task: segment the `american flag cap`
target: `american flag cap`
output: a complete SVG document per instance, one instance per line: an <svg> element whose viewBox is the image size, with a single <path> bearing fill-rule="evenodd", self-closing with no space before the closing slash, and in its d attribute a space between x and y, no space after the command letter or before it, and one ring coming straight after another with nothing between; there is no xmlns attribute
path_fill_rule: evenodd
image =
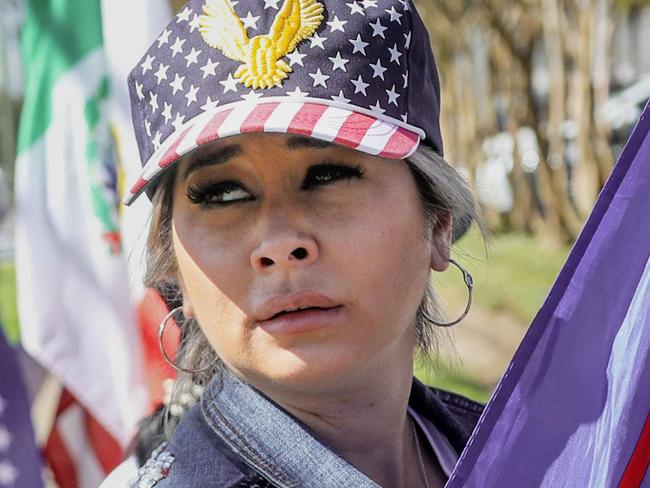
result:
<svg viewBox="0 0 650 488"><path fill-rule="evenodd" d="M438 74L427 31L411 0L191 0L177 15L154 42L129 77L133 122L143 167L140 177L124 200L127 206L146 190L150 196L161 173L197 147L228 136L257 132L290 133L344 145L379 157L401 159L410 156L423 140L442 155L443 149L439 125L440 89Z"/></svg>

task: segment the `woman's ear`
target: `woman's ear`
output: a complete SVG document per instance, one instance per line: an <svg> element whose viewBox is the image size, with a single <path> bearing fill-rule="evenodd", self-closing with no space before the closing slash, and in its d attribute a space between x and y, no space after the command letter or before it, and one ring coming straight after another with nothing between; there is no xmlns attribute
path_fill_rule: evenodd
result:
<svg viewBox="0 0 650 488"><path fill-rule="evenodd" d="M431 244L431 257L430 266L432 270L439 272L445 271L449 265L450 253L452 241L452 236L453 220L451 212L447 211L438 215L435 223L432 229Z"/></svg>

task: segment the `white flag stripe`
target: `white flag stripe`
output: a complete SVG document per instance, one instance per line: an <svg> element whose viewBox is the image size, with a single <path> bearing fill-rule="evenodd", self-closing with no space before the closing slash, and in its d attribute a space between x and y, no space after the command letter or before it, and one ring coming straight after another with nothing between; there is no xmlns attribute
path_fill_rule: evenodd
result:
<svg viewBox="0 0 650 488"><path fill-rule="evenodd" d="M218 129L218 134L219 138L240 134L241 125L252 111L256 108L256 103L242 102L237 104L230 114L226 118Z"/></svg>
<svg viewBox="0 0 650 488"><path fill-rule="evenodd" d="M197 147L197 140L200 135L207 125L212 119L213 115L204 114L196 119L196 123L192 126L178 146L175 152L180 155L184 155Z"/></svg>
<svg viewBox="0 0 650 488"><path fill-rule="evenodd" d="M265 131L272 132L286 132L296 114L300 111L304 104L299 102L294 103L290 102L286 102L280 104L269 117L264 125Z"/></svg>
<svg viewBox="0 0 650 488"><path fill-rule="evenodd" d="M335 140L342 126L349 117L351 113L350 111L335 107L330 106L325 111L315 126L312 133L314 136L327 141L331 141Z"/></svg>
<svg viewBox="0 0 650 488"><path fill-rule="evenodd" d="M385 123L379 120L376 120L367 131L364 137L357 148L359 150L374 155L380 154L386 146L395 132L397 131L397 127Z"/></svg>

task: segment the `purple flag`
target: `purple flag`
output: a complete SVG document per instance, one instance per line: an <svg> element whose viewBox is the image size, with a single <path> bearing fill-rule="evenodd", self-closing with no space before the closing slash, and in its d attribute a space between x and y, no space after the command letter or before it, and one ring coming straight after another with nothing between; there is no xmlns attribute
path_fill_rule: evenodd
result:
<svg viewBox="0 0 650 488"><path fill-rule="evenodd" d="M30 406L22 379L22 375L13 350L6 341L0 328L0 487L7 488L39 488L43 486L41 474L41 460L39 452L36 446L30 415Z"/></svg>
<svg viewBox="0 0 650 488"><path fill-rule="evenodd" d="M448 488L471 487L489 488L518 486L525 487L650 487L650 322L650 103L644 112L555 284L500 382L448 484Z"/></svg>

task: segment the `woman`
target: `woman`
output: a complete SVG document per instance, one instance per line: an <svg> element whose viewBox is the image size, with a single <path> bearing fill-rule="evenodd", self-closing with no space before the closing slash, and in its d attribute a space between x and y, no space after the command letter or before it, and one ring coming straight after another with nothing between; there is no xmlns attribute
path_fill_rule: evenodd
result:
<svg viewBox="0 0 650 488"><path fill-rule="evenodd" d="M349 3L319 0L239 0L192 0L154 44L130 77L135 129L145 167L128 201L147 191L155 206L149 242L148 285L158 288L175 307L161 326L162 332L175 321L182 328L182 348L173 363L181 371L168 412L176 416L163 437L147 436L162 441L131 486L443 487L481 412L481 406L459 396L427 387L412 378L414 353L430 354L435 344L435 324L445 325L436 310L429 274L448 269L452 241L464 233L475 215L470 195L461 177L443 160L439 121L439 82L426 31L411 1L375 0ZM471 276L464 275L471 296Z"/></svg>

